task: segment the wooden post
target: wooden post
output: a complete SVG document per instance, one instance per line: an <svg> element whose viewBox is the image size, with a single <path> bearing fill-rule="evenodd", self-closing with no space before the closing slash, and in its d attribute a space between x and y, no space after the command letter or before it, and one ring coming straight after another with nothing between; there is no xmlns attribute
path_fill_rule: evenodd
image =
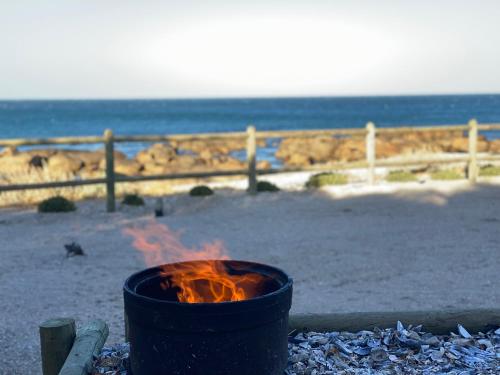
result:
<svg viewBox="0 0 500 375"><path fill-rule="evenodd" d="M90 373L94 356L98 354L102 348L108 336L109 332L107 324L101 320L96 320L88 323L78 329L74 344L59 374L60 375L86 375Z"/></svg>
<svg viewBox="0 0 500 375"><path fill-rule="evenodd" d="M471 119L468 124L469 128L468 133L469 158L468 171L468 178L471 183L476 183L478 174L477 153L478 127L478 123L475 119Z"/></svg>
<svg viewBox="0 0 500 375"><path fill-rule="evenodd" d="M41 349L42 369L43 375L58 375L73 345L76 330L74 319L66 318L49 319L42 323L39 327Z"/></svg>
<svg viewBox="0 0 500 375"><path fill-rule="evenodd" d="M114 154L113 135L112 130L106 129L104 133L105 145L106 171L106 188L107 212L115 212L115 183L114 160Z"/></svg>
<svg viewBox="0 0 500 375"><path fill-rule="evenodd" d="M376 149L376 138L375 140L376 132L375 124L369 121L366 125L366 132L367 130L366 139L366 157L368 165L367 169L368 179L368 183L372 186L375 182L375 171Z"/></svg>
<svg viewBox="0 0 500 375"><path fill-rule="evenodd" d="M247 148L246 150L247 154L248 176L248 191L251 195L255 195L257 192L257 186L256 163L256 130L254 126L251 125L247 127Z"/></svg>

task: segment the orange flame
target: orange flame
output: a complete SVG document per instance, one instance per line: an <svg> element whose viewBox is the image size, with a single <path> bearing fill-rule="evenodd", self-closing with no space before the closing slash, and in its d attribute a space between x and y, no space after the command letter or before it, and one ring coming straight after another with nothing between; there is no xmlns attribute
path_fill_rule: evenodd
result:
<svg viewBox="0 0 500 375"><path fill-rule="evenodd" d="M164 279L161 284L164 289L173 288L178 288L177 295L179 302L194 303L209 302L213 303L245 300L256 296L262 277L256 273L244 273L240 275L230 274L222 262L216 261L229 259L224 244L220 241L203 244L200 249L185 247L180 240L180 233L173 232L165 225L156 222L152 222L142 228L127 228L123 230L124 234L133 236L133 246L144 254L146 266L155 266L162 265L161 275ZM203 261L194 263L166 264L193 260Z"/></svg>

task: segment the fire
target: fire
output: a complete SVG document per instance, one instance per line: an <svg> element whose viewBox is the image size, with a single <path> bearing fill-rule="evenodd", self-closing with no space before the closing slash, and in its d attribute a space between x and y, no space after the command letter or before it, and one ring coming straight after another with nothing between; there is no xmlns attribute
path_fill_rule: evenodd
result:
<svg viewBox="0 0 500 375"><path fill-rule="evenodd" d="M208 302L213 303L245 300L257 296L259 287L262 277L255 273L234 272L234 270L228 270L224 263L219 261L229 259L224 244L220 241L203 244L200 249L184 247L180 239L180 232L175 232L169 229L166 225L153 221L143 227L127 228L123 230L124 233L133 237L133 246L143 253L147 267L162 265L161 275L163 279L161 286L165 289L172 288L178 288L177 295L179 302L190 303L197 303ZM194 263L177 263L194 260L202 261Z"/></svg>

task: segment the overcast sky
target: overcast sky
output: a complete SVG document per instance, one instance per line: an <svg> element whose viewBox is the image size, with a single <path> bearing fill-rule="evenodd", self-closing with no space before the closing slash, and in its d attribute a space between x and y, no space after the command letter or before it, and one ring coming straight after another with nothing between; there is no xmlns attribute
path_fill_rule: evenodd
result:
<svg viewBox="0 0 500 375"><path fill-rule="evenodd" d="M0 98L141 98L351 95L453 93L500 93L500 0L477 0L466 1L454 0L377 0L242 1L232 0L215 1L89 0L0 0Z"/></svg>

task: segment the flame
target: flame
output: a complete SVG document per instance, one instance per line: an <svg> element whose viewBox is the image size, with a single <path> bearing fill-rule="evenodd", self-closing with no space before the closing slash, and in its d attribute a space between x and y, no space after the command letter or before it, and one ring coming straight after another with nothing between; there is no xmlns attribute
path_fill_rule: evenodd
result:
<svg viewBox="0 0 500 375"><path fill-rule="evenodd" d="M183 245L180 239L180 232L175 232L169 229L166 225L152 221L143 227L127 228L123 230L124 234L133 236L133 246L143 253L146 265L150 267L161 265L161 274L163 278L161 285L163 289L178 288L177 295L179 302L190 303L240 301L255 297L258 293L259 285L262 281L262 276L256 273L232 272L226 268L225 264L218 260L228 260L227 252L221 240L203 244L201 248L188 248ZM192 260L201 261L194 263L177 263Z"/></svg>

